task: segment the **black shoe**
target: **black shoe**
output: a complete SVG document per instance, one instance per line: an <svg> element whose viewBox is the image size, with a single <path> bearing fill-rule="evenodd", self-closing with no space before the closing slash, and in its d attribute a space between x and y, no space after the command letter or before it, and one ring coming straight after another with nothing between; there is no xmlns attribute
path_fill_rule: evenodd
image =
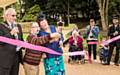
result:
<svg viewBox="0 0 120 75"><path fill-rule="evenodd" d="M105 63L102 65L110 65L110 63Z"/></svg>
<svg viewBox="0 0 120 75"><path fill-rule="evenodd" d="M114 64L117 66L119 66L119 64L117 63Z"/></svg>

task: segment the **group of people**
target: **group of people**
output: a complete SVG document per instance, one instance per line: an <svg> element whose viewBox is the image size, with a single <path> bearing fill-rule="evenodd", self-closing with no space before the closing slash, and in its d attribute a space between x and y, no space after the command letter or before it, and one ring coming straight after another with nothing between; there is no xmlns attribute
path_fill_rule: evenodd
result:
<svg viewBox="0 0 120 75"><path fill-rule="evenodd" d="M52 54L47 53L33 50L25 48L24 48L17 46L2 42L0 42L0 60L3 60L0 63L0 75L18 75L19 73L19 65L20 63L23 64L25 70L25 74L28 75L39 75L39 65L42 58L44 58L44 61L45 75L65 75L65 71L63 59L62 55L58 55ZM32 22L30 25L30 30L29 34L27 38L27 42L36 45L40 45L51 49L57 52L62 53L63 53L61 47L62 43L60 42L63 41L63 37L61 33L61 31L58 32L54 26L52 25L48 25L48 23L44 15L43 14L39 14L41 15L38 15L36 22ZM4 18L5 22L1 23L0 26L0 36L3 36L8 38L13 39L24 41L23 39L23 35L21 26L16 22L16 17L17 13L16 13L15 9L11 8L8 8L4 13ZM25 54L23 58L22 52L22 49L25 50ZM61 27L59 26L58 30L62 30L61 29Z"/></svg>
<svg viewBox="0 0 120 75"><path fill-rule="evenodd" d="M23 64L25 71L25 75L39 75L39 66L41 59L43 59L45 72L45 75L65 75L65 70L63 56L61 55L50 54L48 53L38 51L30 49L24 48L6 43L2 42L0 42L0 75L18 75L19 73L19 65L20 63ZM30 25L30 30L29 34L27 38L27 42L35 45L42 46L49 48L57 52L62 53L63 53L62 46L63 48L63 41L64 39L62 31L62 22L58 22L58 26L57 30L56 27L52 25L49 25L46 19L44 14L39 14L37 18L36 22L32 22ZM9 8L4 12L4 16L3 16L5 21L2 23L0 23L0 36L2 36L13 39L24 41L23 39L23 35L21 26L16 22L16 16L17 14L14 8ZM96 55L97 53L96 48L97 50L98 35L100 31L98 26L95 25L95 21L92 17L92 19L90 19L90 26L89 24L86 28L85 37L87 41L88 47L89 62L92 63L91 53L93 49L93 58L95 62L96 60ZM73 30L71 36L68 41L71 46L69 47L75 46L79 47L76 49L79 51L83 50L83 43L82 45L83 40L79 33L77 31L79 30ZM107 63L104 65L109 65L114 48L115 46L116 48L115 65L117 66L119 65L118 61L119 59L119 55L120 45L119 47L120 42L118 39L117 41L110 43L109 52L109 57ZM113 18L113 25L110 26L108 30L108 36L110 36L110 38L113 38L119 35L120 33L120 26L118 20L118 18ZM73 57L70 58L77 60L76 59L80 60L81 56L77 55L79 56ZM22 52L22 49L25 50L25 54L23 58ZM76 47L72 48L74 49ZM77 38L76 36L77 34Z"/></svg>
<svg viewBox="0 0 120 75"><path fill-rule="evenodd" d="M98 42L100 45L100 42L98 38L100 30L98 26L97 26L94 18L90 18L89 25L87 26L85 30L85 34L84 34L82 39L80 32L76 29L72 30L71 37L66 41L69 42L70 46L69 48L69 52L82 51L84 50L83 45L83 38L87 41L88 58L89 63L92 63L92 58L93 57L93 61L96 62L97 60L97 48ZM107 46L108 51L108 55L105 63L102 64L106 65L110 65L111 58L114 50L116 50L115 53L116 51L115 55L114 64L117 66L119 66L119 59L120 45L120 41L119 39L117 40L112 42L107 45L103 46L102 45L102 49L105 49ZM109 25L107 37L103 37L103 40L106 41L109 39L115 38L115 37L120 35L120 29L119 18L118 16L114 16L112 20L112 24L110 25ZM81 57L80 55L76 55L74 56L70 56L70 58L68 60L69 63L72 59L72 61L76 61L79 62L82 57L84 58L84 56L83 56ZM92 56L91 56L92 53L94 55ZM107 40L104 40L105 39Z"/></svg>
<svg viewBox="0 0 120 75"><path fill-rule="evenodd" d="M83 37L83 38L82 38L81 32L77 29L79 28L75 28L72 30L70 36L71 34L70 38L67 39L67 41L65 41L65 45L68 41L69 45L70 43L69 52L84 51L83 44L83 39L84 37L85 41L86 39L88 47L88 51L89 63L92 63L91 53L92 54L91 52L93 52L93 58L95 62L97 61L96 58L97 51L95 50L97 49L98 37L100 31L99 28L95 23L95 22L94 18L91 18L90 21L89 25L86 27L85 33ZM85 56L85 53L84 55L80 55L70 56L70 59L69 57L68 61L70 64L72 60L72 64L74 62L81 63L81 59L82 60L82 64L83 62L82 58L83 60Z"/></svg>
<svg viewBox="0 0 120 75"><path fill-rule="evenodd" d="M91 52L93 49L93 59L95 63L96 61L96 55L97 53L96 48L97 50L98 36L100 31L98 26L95 25L95 20L94 19L90 19L90 25L86 27L86 30L85 37L87 41L88 47L88 52L89 62L92 63L91 56ZM108 50L108 56L106 60L106 64L105 62L104 65L110 65L111 58L114 50L117 50L115 51L115 55L114 64L117 66L119 66L119 59L120 45L120 41L118 38L118 40L110 42L108 45L103 46L103 48L108 47L109 52ZM107 37L103 37L103 39L107 39L105 41L109 39L115 38L115 37L120 35L120 30L119 17L117 16L113 16L112 20L112 24L110 25L109 25Z"/></svg>

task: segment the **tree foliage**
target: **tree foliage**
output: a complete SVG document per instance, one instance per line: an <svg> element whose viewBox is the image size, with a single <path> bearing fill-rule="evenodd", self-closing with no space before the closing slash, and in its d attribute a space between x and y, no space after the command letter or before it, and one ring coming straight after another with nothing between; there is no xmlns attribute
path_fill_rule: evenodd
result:
<svg viewBox="0 0 120 75"><path fill-rule="evenodd" d="M38 6L37 4L33 6L28 10L30 11L26 12L22 20L23 21L35 21L38 14L40 10L39 4Z"/></svg>
<svg viewBox="0 0 120 75"><path fill-rule="evenodd" d="M64 20L66 24L68 16L68 14L70 18L70 22L75 22L75 23L80 21L81 19L83 23L85 21L87 21L90 17L94 17L96 20L100 19L100 16L104 16L105 22L107 23L101 25L104 25L101 27L106 28L103 26L108 25L108 22L106 22L107 20L111 19L112 15L115 14L120 15L120 0L21 0L23 1L22 8L24 8L25 12L24 10L23 18L22 16L23 21L30 21L35 19L36 14L38 14L41 10L46 14L47 18L53 21L54 22L56 22L59 16L63 16L62 17ZM101 3L102 9L103 11L104 9L104 15L101 15L100 11L101 11L100 3ZM36 13L34 17L33 10ZM98 2L96 1L102 1L100 2L96 3ZM31 8L33 9L31 12ZM37 4L37 8L36 6ZM38 8L39 6L39 10ZM69 14L68 12L69 10Z"/></svg>
<svg viewBox="0 0 120 75"><path fill-rule="evenodd" d="M43 10L45 14L47 14L50 19L50 16L56 16L56 17L60 15L61 16L66 20L68 15L68 9L69 9L69 13L70 17L73 21L75 18L77 22L77 19L82 17L86 18L90 18L88 17L92 14L95 16L99 15L97 11L98 9L98 8L95 1L93 0L23 0L24 2L24 7L26 12L28 12L30 7L35 6L33 5L38 4L40 6L41 10ZM69 3L69 7L68 6Z"/></svg>
<svg viewBox="0 0 120 75"><path fill-rule="evenodd" d="M108 14L110 15L114 15L115 14L120 16L120 0L110 0L109 5L109 7L108 12L109 10ZM111 18L111 17L110 16L110 18Z"/></svg>

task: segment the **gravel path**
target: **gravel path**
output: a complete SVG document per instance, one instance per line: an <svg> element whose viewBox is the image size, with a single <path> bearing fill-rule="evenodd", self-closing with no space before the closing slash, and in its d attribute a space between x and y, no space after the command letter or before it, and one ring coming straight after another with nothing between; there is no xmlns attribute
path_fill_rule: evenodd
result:
<svg viewBox="0 0 120 75"><path fill-rule="evenodd" d="M106 66L102 65L98 62L97 62L90 64L86 61L86 63L84 64L68 64L66 60L65 62L65 65L66 75L120 75L120 66L116 66L112 64L110 66ZM40 66L40 74L38 75L44 75L44 70L43 63L41 63ZM23 66L21 66L20 69L20 74L18 75L25 75L24 72ZM67 58L66 56L65 59Z"/></svg>
<svg viewBox="0 0 120 75"><path fill-rule="evenodd" d="M101 65L99 62L99 60L97 60L97 62L90 64L86 61L86 63L84 64L68 64L67 62L68 56L64 56L65 65L66 75L120 75L120 66L116 66L112 64L108 66ZM40 74L38 75L44 75L44 70L43 63L41 63L40 66ZM23 66L20 66L20 74L18 75L25 75L24 72ZM64 32L65 34L69 32L71 30L65 30ZM68 48L64 49L64 52L67 52L68 49L66 49Z"/></svg>

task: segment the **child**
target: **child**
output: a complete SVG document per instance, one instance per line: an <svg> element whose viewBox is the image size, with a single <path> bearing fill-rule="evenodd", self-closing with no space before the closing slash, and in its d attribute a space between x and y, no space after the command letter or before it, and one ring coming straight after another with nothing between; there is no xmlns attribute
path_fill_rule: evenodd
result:
<svg viewBox="0 0 120 75"><path fill-rule="evenodd" d="M63 34L63 30L62 32L63 28L64 22L60 21L57 23L57 32L61 34L61 37L59 43L60 47L63 48L63 43L64 39Z"/></svg>
<svg viewBox="0 0 120 75"><path fill-rule="evenodd" d="M107 61L109 53L108 47L106 46L100 45L103 47L101 48L100 49L100 60L102 64L108 63L107 62ZM105 42L107 39L105 36L102 40L102 42Z"/></svg>

